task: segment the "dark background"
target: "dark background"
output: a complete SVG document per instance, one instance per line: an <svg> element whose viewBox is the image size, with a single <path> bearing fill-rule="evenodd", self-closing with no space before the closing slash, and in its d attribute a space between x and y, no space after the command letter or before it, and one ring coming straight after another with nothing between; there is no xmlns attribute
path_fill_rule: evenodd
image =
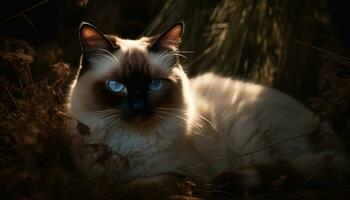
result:
<svg viewBox="0 0 350 200"><path fill-rule="evenodd" d="M81 21L87 21L93 23L105 33L116 34L121 37L134 38L143 35L158 33L180 20L185 20L186 27L181 48L188 59L181 60L187 67L188 75L193 76L208 71L213 71L219 74L256 82L277 88L295 97L309 106L311 98L322 96L321 80L322 72L331 63L335 65L337 76L341 77L349 75L350 36L349 27L350 13L348 9L350 2L345 0L285 1L272 0L252 1L205 0L201 1L147 0L142 1L134 0L123 1L119 0L92 0L88 1L68 0L63 1L45 0L14 0L4 2L0 9L0 39L14 38L25 41L34 47L36 53L32 71L34 79L42 77L49 69L49 65L42 65L47 57L45 53L51 51L55 56L55 61L63 61L70 64L72 70L78 69L80 50L78 38L78 28ZM10 77L15 75L6 73L2 66L0 73L4 76ZM333 82L322 85L325 87ZM338 94L332 94L334 99Z"/></svg>
<svg viewBox="0 0 350 200"><path fill-rule="evenodd" d="M34 0L15 0L13 1L8 1L2 5L0 10L1 37L17 38L28 42L35 47L40 48L49 48L54 46L63 49L63 58L76 64L80 53L78 38L78 30L79 24L83 21L87 21L97 25L102 30L106 33L117 33L121 36L134 38L140 35L159 11L161 3L155 5L150 1L140 1L136 0L120 1L105 0L99 1L90 1L85 6L80 5L78 1L70 0L60 1L50 0L46 1Z"/></svg>
<svg viewBox="0 0 350 200"><path fill-rule="evenodd" d="M329 121L350 150L350 39L349 25L350 15L350 1L344 0L161 0L84 0L11 0L2 2L0 6L0 193L2 199L121 199L120 192L111 178L107 176L94 180L88 180L79 174L72 161L70 139L65 131L66 116L63 107L68 87L79 66L80 49L78 37L78 28L81 21L87 21L97 26L105 33L131 38L159 33L180 20L184 20L186 27L180 48L187 59L181 59L190 77L209 71L225 76L255 82L278 89L296 98L313 111L324 121ZM341 187L325 190L317 190L312 193L296 188L294 192L299 191L302 199L346 199L349 195L349 186L346 181ZM286 199L290 191L281 191L277 198ZM314 140L320 138L316 133ZM297 195L291 194L291 200Z"/></svg>
<svg viewBox="0 0 350 200"><path fill-rule="evenodd" d="M310 62L314 60L320 60L322 54L304 46L295 44L295 40L318 47L327 49L337 54L348 57L350 45L348 22L350 18L348 10L350 2L345 0L287 1L270 0L258 1L230 1L235 3L238 10L230 10L226 7L219 5L226 2L225 0L217 1L210 0L198 1L142 0L130 0L126 1L116 0L93 0L87 1L67 0L63 1L45 0L11 0L2 4L0 10L0 37L22 39L40 50L57 48L61 50L58 57L74 66L78 65L78 58L80 53L77 30L81 21L87 21L93 23L104 32L116 34L122 37L134 38L144 34L160 32L177 21L184 20L187 25L184 40L183 50L194 51L185 62L197 66L189 69L190 74L196 74L207 70L217 71L222 74L252 80L270 85L273 81L276 87L304 100L309 96L293 89L296 85L286 85L285 81L295 70L305 72L295 65L309 65L309 69L316 73L307 73L306 79L313 78L312 82L316 83L320 66L319 62ZM228 45L221 45L218 50L202 58L202 53L215 41L210 41L209 32L215 24L226 23L229 31L225 41ZM271 68L276 68L273 79L257 78L254 74L271 53ZM267 51L261 51L262 45L254 41L259 34L266 42L268 47ZM245 21L242 28L237 22L243 18L241 11L252 7L251 11L246 12ZM211 14L219 7L224 16L217 20ZM272 55L276 48L281 48L282 53L278 55ZM278 23L279 34L278 39L273 23ZM255 14L263 9L264 15ZM267 15L269 9L273 11L273 15ZM305 85L303 80L299 80L300 84ZM249 33L243 37L244 30ZM282 40L284 44L279 44L278 40ZM224 57L218 61L217 56ZM303 59L298 56L305 55ZM218 32L223 31L219 27ZM263 6L260 2L265 2ZM248 64L248 68L243 66Z"/></svg>

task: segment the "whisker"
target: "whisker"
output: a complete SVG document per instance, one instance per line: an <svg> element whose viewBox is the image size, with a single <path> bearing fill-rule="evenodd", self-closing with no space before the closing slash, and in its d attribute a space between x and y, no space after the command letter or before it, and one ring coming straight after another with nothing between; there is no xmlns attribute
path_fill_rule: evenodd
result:
<svg viewBox="0 0 350 200"><path fill-rule="evenodd" d="M187 59L187 57L179 53L172 53L172 55L181 57Z"/></svg>
<svg viewBox="0 0 350 200"><path fill-rule="evenodd" d="M187 120L187 119L181 116L174 113L169 112L165 111L158 110L158 112L165 113L163 114L168 114L179 118L185 121Z"/></svg>
<svg viewBox="0 0 350 200"><path fill-rule="evenodd" d="M120 117L118 116L114 116L108 119L110 120L106 122L105 125L107 128L111 128L109 127L113 124L112 123L115 125L118 125L120 123L116 123L120 121Z"/></svg>
<svg viewBox="0 0 350 200"><path fill-rule="evenodd" d="M105 109L107 110L93 111L86 113L89 115L95 116L108 115L118 114L121 113L117 110L113 109Z"/></svg>
<svg viewBox="0 0 350 200"><path fill-rule="evenodd" d="M218 132L217 128L214 125L211 121L202 115L198 113L195 113L195 114L209 124L215 131L216 132ZM167 108L161 107L158 109L163 110L173 110L183 112L185 114L189 115L188 112L188 111L182 109L172 108Z"/></svg>
<svg viewBox="0 0 350 200"><path fill-rule="evenodd" d="M90 121L95 121L100 119L104 121L103 123L108 129L113 122L119 121L120 116L120 112L118 110L114 109L104 109L106 110L102 110L92 111L87 113L88 119Z"/></svg>
<svg viewBox="0 0 350 200"><path fill-rule="evenodd" d="M186 53L190 54L191 52L191 54L196 52L194 51L178 51L178 53Z"/></svg>
<svg viewBox="0 0 350 200"><path fill-rule="evenodd" d="M186 127L182 124L178 122L180 121L176 121L177 125L178 125L183 128L186 129ZM162 120L163 120L167 119L165 117L158 114L159 118L160 116ZM174 113L171 113L163 112L163 114L169 114L170 115ZM178 117L179 119L181 119L181 118L179 118L180 116L176 115L172 115L175 117ZM186 119L182 118L184 121Z"/></svg>
<svg viewBox="0 0 350 200"><path fill-rule="evenodd" d="M155 114L155 117L159 117L160 119L165 120L166 118L158 114Z"/></svg>
<svg viewBox="0 0 350 200"><path fill-rule="evenodd" d="M201 128L203 127L199 127L196 123L194 127L197 131L196 132L192 132L193 134L197 136L201 136L208 139L214 140L214 138L207 135L201 134L200 134L201 132ZM181 117L180 116L173 113L163 111L159 111L159 110L157 111L165 114L168 114L176 117L180 119L186 120L185 118ZM177 121L177 124L182 127L186 129L186 127L185 126L181 124ZM161 119L165 119L164 117ZM159 114L158 116L160 116Z"/></svg>
<svg viewBox="0 0 350 200"><path fill-rule="evenodd" d="M117 111L117 109L116 109L111 108L102 110L90 111L92 112L104 112L113 111Z"/></svg>

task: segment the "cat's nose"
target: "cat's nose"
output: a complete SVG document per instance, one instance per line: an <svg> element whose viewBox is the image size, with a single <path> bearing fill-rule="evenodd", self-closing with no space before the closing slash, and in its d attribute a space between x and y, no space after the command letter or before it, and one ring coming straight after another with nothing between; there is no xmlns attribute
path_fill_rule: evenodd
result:
<svg viewBox="0 0 350 200"><path fill-rule="evenodd" d="M140 100L136 100L138 101L134 101L131 105L130 109L134 112L142 111L144 108L144 101Z"/></svg>

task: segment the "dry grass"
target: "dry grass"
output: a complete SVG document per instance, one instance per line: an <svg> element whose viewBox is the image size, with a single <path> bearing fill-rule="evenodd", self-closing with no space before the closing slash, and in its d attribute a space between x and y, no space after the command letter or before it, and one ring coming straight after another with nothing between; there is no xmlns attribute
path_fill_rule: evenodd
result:
<svg viewBox="0 0 350 200"><path fill-rule="evenodd" d="M1 97L0 108L1 112L0 133L0 192L3 199L156 199L155 194L162 200L165 194L160 194L159 188L150 187L146 190L126 190L116 184L112 177L107 175L92 179L85 178L74 165L71 153L71 139L65 131L65 123L67 119L63 113L63 106L68 84L72 77L71 71L68 65L61 61L57 62L53 53L48 54L47 61L51 70L33 81L31 68L36 57L35 52L27 43L15 40L5 40L0 53L1 62L4 66L0 80ZM178 184L180 193L171 197L171 199L229 199L233 198L244 199L344 199L350 194L349 187L345 184L338 187L325 190L314 190L299 188L285 188L278 184L274 184L274 187L262 194L256 195L246 194L242 196L235 196L235 194L215 191L215 186L204 188L196 188L191 182L185 181ZM349 77L346 72L339 77L339 67L333 62L325 63L320 81L321 95L313 99L311 104L324 118L335 117L339 114L345 115L349 110ZM347 127L342 129L344 133L349 131L349 121L346 121ZM336 100L341 97L341 101Z"/></svg>
<svg viewBox="0 0 350 200"><path fill-rule="evenodd" d="M2 199L136 199L152 199L157 195L162 199L166 194L160 189L154 188L138 190L127 189L117 185L113 178L109 174L92 179L86 178L75 166L72 157L71 149L73 140L66 131L66 123L68 119L63 110L63 105L67 91L67 87L72 77L69 65L61 61L56 63L54 53L48 52L46 60L51 70L34 80L31 71L36 56L33 48L24 42L16 40L4 40L0 52L1 63L3 67L1 72L0 83L1 98L0 107L0 192ZM185 181L179 185L181 195L190 193ZM98 162L104 163L104 159Z"/></svg>
<svg viewBox="0 0 350 200"><path fill-rule="evenodd" d="M311 98L309 104L314 111L324 120L328 120L332 122L336 131L338 132L340 137L342 137L347 146L348 150L350 150L350 64L349 59L347 60L336 58L333 56L327 56L324 64L320 71L319 86L319 95Z"/></svg>
<svg viewBox="0 0 350 200"><path fill-rule="evenodd" d="M344 141L350 141L350 67L348 58L340 58L335 55L321 56L320 51L313 55L308 52L304 58L297 58L300 47L290 43L291 36L298 35L298 39L309 38L312 32L308 26L312 20L309 14L299 17L307 22L300 24L306 27L304 32L299 34L286 26L288 24L297 25L299 21L291 21L296 13L284 12L289 7L298 7L293 1L277 1L270 5L265 1L254 2L238 0L233 3L227 0L214 1L167 1L163 10L149 28L149 32L154 32L162 29L181 19L185 19L188 27L185 36L184 50L194 50L196 52L185 54L190 58L186 61L192 74L213 70L228 76L238 76L267 84L277 84L307 93L312 91L304 83L316 82L311 78L306 82L301 81L299 74L304 72L306 66L311 63L305 59L321 61L322 67L318 76L318 62L307 71L305 78L310 74L319 80L319 93L307 102L324 120L332 120ZM74 74L68 64L58 60L56 50L36 54L34 48L22 41L7 39L1 41L0 54L0 187L1 199L135 199L155 199L159 188L150 187L145 191L131 191L116 184L112 177L107 175L91 179L86 178L75 166L71 153L72 140L65 130L66 117L63 111L63 105L67 90L67 86ZM350 188L349 184L342 184L337 187L319 190L306 189L302 187L285 188L276 180L273 188L260 195L245 194L238 197L231 193L217 192L216 187L196 188L191 182L183 181L178 184L179 193L171 197L171 199L255 199L348 199ZM50 69L44 73L37 73L39 68ZM86 5L87 0L78 1L79 5ZM286 90L294 94L302 94L290 90ZM295 64L301 63L299 67L294 68ZM169 15L176 10L177 15ZM44 61L37 61L44 56ZM297 85L300 81L305 85ZM287 55L291 50L293 55ZM159 198L164 198L161 193ZM307 55L312 55L311 59Z"/></svg>
<svg viewBox="0 0 350 200"><path fill-rule="evenodd" d="M65 96L65 89L69 75L69 66L61 62L52 65L52 72L40 80L34 82L31 72L31 65L34 60L35 53L33 49L27 44L23 42L14 40L4 40L0 55L4 67L3 71L7 76L1 76L1 101L0 105L1 115L1 121L0 125L1 133L1 145L0 162L2 193L8 198L12 198L41 196L44 197L46 192L57 189L54 180L61 179L61 181L67 177L68 171L63 173L64 169L72 167L71 159L64 132L64 124L65 118L58 114L62 108L62 103Z"/></svg>
<svg viewBox="0 0 350 200"><path fill-rule="evenodd" d="M212 1L208 0L200 1L170 0L158 16L149 27L147 32L155 32L164 28L179 20L185 20L187 30L184 37L183 49L191 51L187 65L191 74L197 74L210 70L228 76L233 76L268 84L272 84L277 75L277 71L283 64L285 58L284 51L286 51L289 34L289 29L287 26L291 24L289 21L293 13L289 13L288 10L296 2L280 1L250 1L238 0L234 1L226 0ZM175 10L177 15L171 15Z"/></svg>
<svg viewBox="0 0 350 200"><path fill-rule="evenodd" d="M265 0L257 1L235 0L220 0L216 1L206 0L199 1L169 0L162 10L148 28L147 33L155 33L170 26L177 21L184 20L186 25L181 48L188 59L183 60L191 76L209 71L213 71L222 75L257 82L274 87L295 97L303 102L317 93L317 80L319 76L319 70L323 64L322 53L296 43L295 39L322 48L330 48L336 50L339 45L332 29L332 25L327 0L305 1L271 1Z"/></svg>
<svg viewBox="0 0 350 200"><path fill-rule="evenodd" d="M64 98L66 94L67 84L70 78L70 70L68 65L62 62L50 63L51 71L38 80L33 80L31 73L31 66L35 57L34 50L24 42L13 40L5 40L0 55L4 67L2 72L8 76L1 76L1 99L0 108L1 112L0 133L1 142L0 161L0 192L3 199L93 199L98 198L105 199L110 193L99 191L113 187L107 185L111 182L105 181L96 185L102 187L94 187L98 179L90 182L85 180L75 168L70 151L70 140L65 131L65 124L66 118L62 114Z"/></svg>

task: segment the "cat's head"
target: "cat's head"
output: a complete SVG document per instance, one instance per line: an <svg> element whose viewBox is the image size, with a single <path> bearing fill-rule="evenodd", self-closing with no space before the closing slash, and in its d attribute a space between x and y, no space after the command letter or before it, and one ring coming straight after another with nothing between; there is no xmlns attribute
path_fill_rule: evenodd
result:
<svg viewBox="0 0 350 200"><path fill-rule="evenodd" d="M134 40L122 39L113 35L106 35L90 24L86 23L82 23L80 27L80 38L82 50L81 65L77 78L72 86L69 102L69 109L73 117L77 118L88 125L93 120L104 120L111 123L119 123L142 129L148 129L175 115L182 117L186 116L188 105L187 100L187 78L179 62L178 56L179 54L178 48L185 25L181 22L176 24L161 34L149 37L144 37Z"/></svg>

